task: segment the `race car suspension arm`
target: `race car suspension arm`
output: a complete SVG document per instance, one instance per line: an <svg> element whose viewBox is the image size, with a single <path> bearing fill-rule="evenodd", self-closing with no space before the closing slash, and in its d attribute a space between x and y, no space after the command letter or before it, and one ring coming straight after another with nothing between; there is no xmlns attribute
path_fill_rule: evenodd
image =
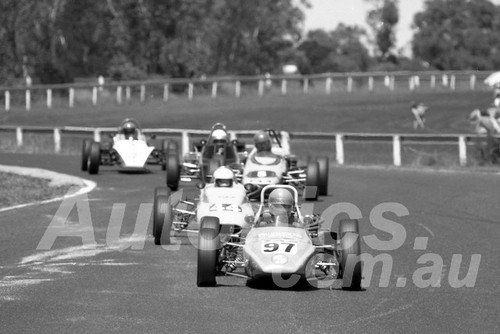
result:
<svg viewBox="0 0 500 334"><path fill-rule="evenodd" d="M225 272L223 273L227 276L233 276L241 278L250 279L250 277L246 275L234 273L229 272Z"/></svg>
<svg viewBox="0 0 500 334"><path fill-rule="evenodd" d="M315 248L318 249L328 249L335 250L336 248L334 246L330 245L316 245Z"/></svg>
<svg viewBox="0 0 500 334"><path fill-rule="evenodd" d="M190 215L194 215L192 216L196 215L196 213L191 211L184 210L175 208L173 208L174 211L178 213Z"/></svg>
<svg viewBox="0 0 500 334"><path fill-rule="evenodd" d="M243 245L241 244L229 242L228 241L225 245L236 247L243 247Z"/></svg>

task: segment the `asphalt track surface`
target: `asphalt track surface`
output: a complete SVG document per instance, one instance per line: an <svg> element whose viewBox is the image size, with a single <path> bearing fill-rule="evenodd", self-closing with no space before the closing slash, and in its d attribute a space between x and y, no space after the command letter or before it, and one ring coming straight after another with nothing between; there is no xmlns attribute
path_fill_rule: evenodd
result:
<svg viewBox="0 0 500 334"><path fill-rule="evenodd" d="M151 173L138 175L120 173L114 168L103 168L99 175L91 177L79 171L79 160L62 156L16 155L0 154L0 163L43 168L84 177L97 182L98 187L88 195L92 224L97 246L82 245L82 238L59 236L49 250L36 250L50 223L60 218L55 217L61 202L0 213L0 332L5 333L161 333L339 333L399 333L403 332L464 333L500 333L500 283L500 245L499 174L437 173L375 169L330 168L330 195L316 204L315 211L320 212L334 203L350 202L362 211L361 232L364 236L374 235L383 240L391 240L391 234L373 227L368 216L371 210L382 202L395 202L405 205L410 214L402 218L390 213L384 216L400 224L407 233L403 246L391 251L376 251L363 243L363 252L374 255L387 252L394 260L387 287L380 286L381 270L376 268L368 285L360 292L345 291L335 284L323 290L300 286L290 289L282 289L270 282L253 282L233 277L219 277L216 288L196 288L196 250L185 236L178 237L183 243L178 250L167 250L153 245L150 223L143 250L125 249L126 240L134 231L140 205L144 203L151 205L154 186L163 185L164 175L157 166L151 166ZM448 279L453 254L462 254L464 258L459 278L464 278L473 254L481 254L481 259L474 287L452 288ZM417 263L417 259L428 252L442 259L443 265L436 281L441 286L422 288L417 286L413 277L418 270L433 263ZM124 203L126 207L121 232L121 242L106 244L106 233L110 225L111 208L117 203ZM80 223L76 208L69 217L69 222ZM188 186L187 194L194 197L196 188ZM141 246L140 238L135 238L135 246Z"/></svg>

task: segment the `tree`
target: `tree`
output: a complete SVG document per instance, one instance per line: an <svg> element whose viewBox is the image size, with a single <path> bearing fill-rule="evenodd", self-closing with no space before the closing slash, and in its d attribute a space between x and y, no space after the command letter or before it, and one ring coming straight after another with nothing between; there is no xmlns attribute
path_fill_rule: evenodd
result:
<svg viewBox="0 0 500 334"><path fill-rule="evenodd" d="M308 65L313 73L337 72L366 71L370 63L370 57L368 51L361 41L366 38L366 32L361 28L357 26L348 26L340 23L334 31L328 32L321 30L316 30L310 31L305 39L298 48L303 53L308 61Z"/></svg>
<svg viewBox="0 0 500 334"><path fill-rule="evenodd" d="M396 43L395 31L395 27L399 21L398 0L365 0L373 5L375 8L368 12L367 21L373 32L374 36L374 43L376 46L378 55L383 59L386 59L390 52L394 47Z"/></svg>
<svg viewBox="0 0 500 334"><path fill-rule="evenodd" d="M500 42L500 7L486 0L476 0L472 1L462 0L427 0L423 12L415 14L413 26L416 30L412 44L412 49L415 57L427 62L433 67L442 70L462 70L466 69L477 70L491 70L500 68L499 46Z"/></svg>

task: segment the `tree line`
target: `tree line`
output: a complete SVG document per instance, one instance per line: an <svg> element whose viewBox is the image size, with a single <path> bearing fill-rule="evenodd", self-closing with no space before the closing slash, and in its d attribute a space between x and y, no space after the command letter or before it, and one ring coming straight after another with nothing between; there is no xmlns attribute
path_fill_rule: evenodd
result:
<svg viewBox="0 0 500 334"><path fill-rule="evenodd" d="M372 9L366 15L369 32L359 26L338 25L333 31L315 30L303 33L304 8L311 5L306 0L87 0L1 0L0 6L0 85L12 84L29 75L38 83L70 82L79 77L108 76L115 80L142 79L155 76L184 77L207 75L253 75L279 72L283 64L295 63L303 74L352 71L437 69L442 70L490 70L500 68L500 7L487 0L427 0L422 12L416 14L413 21L414 32L412 44L413 58L408 58L396 49L395 32L399 23L399 0L366 0Z"/></svg>

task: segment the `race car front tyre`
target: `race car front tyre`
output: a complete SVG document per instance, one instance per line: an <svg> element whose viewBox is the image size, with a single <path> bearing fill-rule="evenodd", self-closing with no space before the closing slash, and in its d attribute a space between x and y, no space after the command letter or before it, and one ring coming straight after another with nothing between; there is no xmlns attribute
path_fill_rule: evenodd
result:
<svg viewBox="0 0 500 334"><path fill-rule="evenodd" d="M97 142L93 142L90 147L89 157L88 170L89 174L97 174L99 170L100 160L100 155L101 151L100 144Z"/></svg>
<svg viewBox="0 0 500 334"><path fill-rule="evenodd" d="M328 194L328 188L329 166L329 161L328 157L320 157L317 159L319 171L319 195L322 196L327 196Z"/></svg>
<svg viewBox="0 0 500 334"><path fill-rule="evenodd" d="M216 285L217 261L217 255L220 241L219 238L219 231L220 227L218 218L214 217L204 217L201 222L198 247L197 270L197 287L208 287Z"/></svg>
<svg viewBox="0 0 500 334"><path fill-rule="evenodd" d="M179 157L177 152L169 152L166 157L166 184L171 190L176 191L178 187L180 179L180 166Z"/></svg>
<svg viewBox="0 0 500 334"><path fill-rule="evenodd" d="M362 270L360 242L361 244L361 236L357 233L347 232L341 236L341 244L340 269L342 273L342 288L348 290L354 290L358 291L361 290Z"/></svg>
<svg viewBox="0 0 500 334"><path fill-rule="evenodd" d="M85 139L82 144L81 161L81 170L83 171L87 171L88 169L89 158L91 145L92 144L92 140L88 139Z"/></svg>
<svg viewBox="0 0 500 334"><path fill-rule="evenodd" d="M154 241L155 245L165 245L170 244L170 233L172 225L173 219L173 210L168 196L160 195L155 197L153 205L155 209L153 213L153 225Z"/></svg>
<svg viewBox="0 0 500 334"><path fill-rule="evenodd" d="M162 149L164 156L164 160L162 164L162 170L166 170L167 166L167 157L171 154L177 154L177 156L179 152L178 150L178 146L176 142L167 140L162 141Z"/></svg>
<svg viewBox="0 0 500 334"><path fill-rule="evenodd" d="M158 225L155 221L155 218L158 211L159 211L158 206L157 198L160 196L164 196L169 197L171 193L169 188L165 187L157 187L154 192L153 205L153 236L156 237L157 233L156 234L157 226Z"/></svg>
<svg viewBox="0 0 500 334"><path fill-rule="evenodd" d="M317 200L318 196L319 188L319 166L317 162L316 161L312 161L307 164L306 179L306 187L316 187L316 191L314 192L314 196L307 195L305 199L308 200Z"/></svg>

